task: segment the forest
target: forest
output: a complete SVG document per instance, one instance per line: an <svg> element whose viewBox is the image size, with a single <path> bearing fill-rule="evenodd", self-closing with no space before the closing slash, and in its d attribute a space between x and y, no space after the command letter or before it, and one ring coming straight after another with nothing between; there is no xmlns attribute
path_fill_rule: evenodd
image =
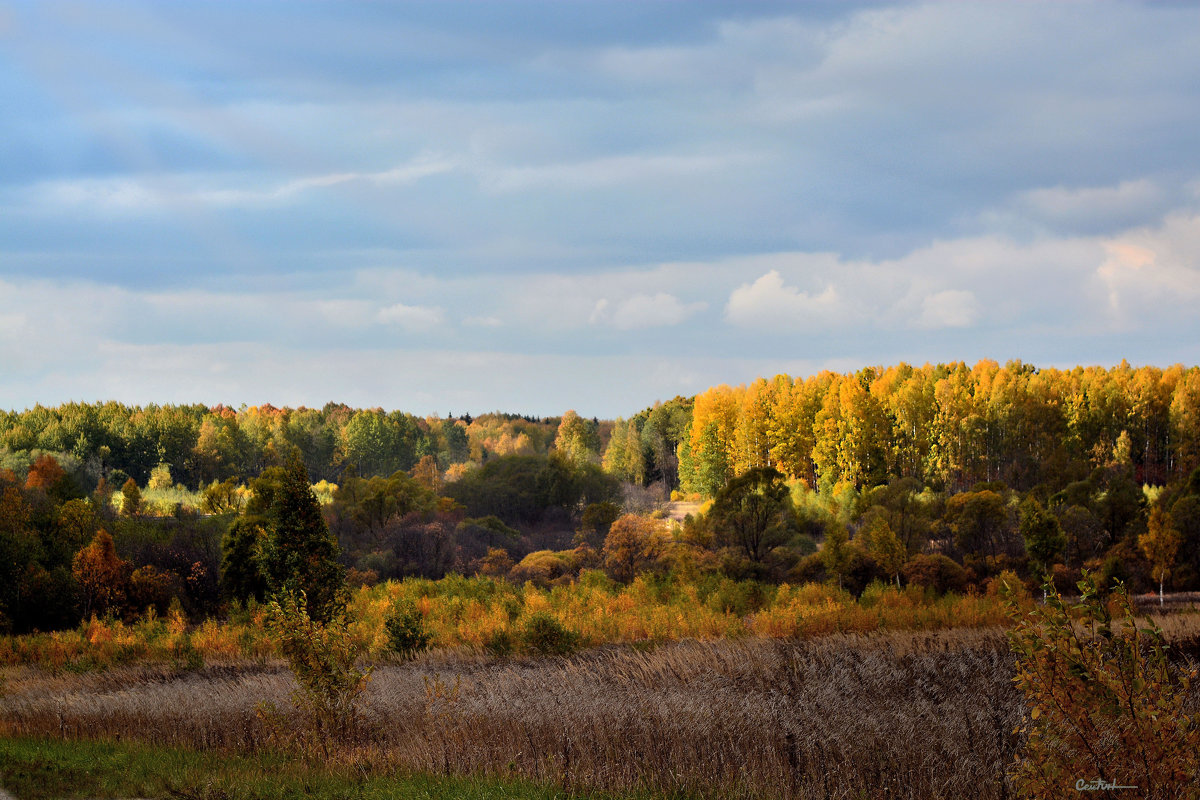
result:
<svg viewBox="0 0 1200 800"><path fill-rule="evenodd" d="M420 418L382 409L168 406L75 403L0 415L0 571L0 627L13 632L71 627L97 611L129 616L178 604L195 620L221 613L229 602L263 597L263 586L241 576L257 545L238 533L266 530L269 499L291 463L298 466L317 494L342 567L358 586L398 578L481 574L549 587L596 569L626 583L640 573L667 575L685 570L771 584L829 580L858 594L874 580L966 592L1009 570L1034 587L1046 575L1068 589L1088 567L1107 584L1121 578L1138 591L1200 589L1200 369L1139 367L1048 369L984 361L974 365L898 366L796 379L783 375L653 405L627 419L589 420L569 411L557 418L494 414ZM99 559L105 547L113 578L88 577L87 558Z"/></svg>

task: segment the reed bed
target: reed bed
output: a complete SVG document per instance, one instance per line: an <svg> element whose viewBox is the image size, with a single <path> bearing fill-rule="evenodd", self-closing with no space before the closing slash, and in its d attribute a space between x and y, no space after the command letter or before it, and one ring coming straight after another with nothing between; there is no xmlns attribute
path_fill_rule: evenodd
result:
<svg viewBox="0 0 1200 800"><path fill-rule="evenodd" d="M464 652L378 665L366 696L358 737L342 743L341 754L373 769L526 777L580 791L645 789L666 794L708 797L840 798L845 797L949 798L1002 798L1010 795L1003 773L1015 755L1022 700L1012 683L1013 661L1001 630L835 635L808 641L747 637L732 641L686 641L647 648L607 647L566 658L492 661ZM57 674L32 666L8 669L7 693L0 701L0 724L8 734L124 738L244 752L278 745L279 719L258 712L260 702L271 702L286 718L292 678L279 664L216 664L182 674L167 667L128 667L81 675Z"/></svg>

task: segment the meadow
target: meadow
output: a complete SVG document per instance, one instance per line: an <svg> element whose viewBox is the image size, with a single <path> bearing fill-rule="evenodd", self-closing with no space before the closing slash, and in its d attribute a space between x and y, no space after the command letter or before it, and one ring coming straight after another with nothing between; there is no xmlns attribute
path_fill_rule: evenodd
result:
<svg viewBox="0 0 1200 800"><path fill-rule="evenodd" d="M566 796L606 792L654 797L893 798L1006 798L1014 795L1007 773L1018 753L1027 702L1013 682L1016 662L1006 639L1001 604L992 594L934 597L918 590L875 586L858 600L825 585L768 587L750 582L638 580L625 588L587 575L581 582L547 590L478 578L395 582L359 589L350 604L351 632L373 670L352 729L325 751L315 752L303 738L303 717L290 701L296 682L261 630L263 608L242 609L225 622L188 627L179 616L135 622L94 621L73 632L4 638L4 680L0 693L0 732L11 741L136 741L239 758L284 758L294 773L316 770L326 780L403 775L517 783ZM538 656L516 636L503 656L489 642L540 614L550 614L578 638L575 651L565 656ZM397 602L418 607L433 634L433 648L405 661L387 652L384 617ZM1157 617L1178 660L1200 657L1200 615L1179 613ZM229 789L207 797L259 797ZM176 787L199 773L175 771ZM1200 695L1193 690L1188 707L1200 710Z"/></svg>

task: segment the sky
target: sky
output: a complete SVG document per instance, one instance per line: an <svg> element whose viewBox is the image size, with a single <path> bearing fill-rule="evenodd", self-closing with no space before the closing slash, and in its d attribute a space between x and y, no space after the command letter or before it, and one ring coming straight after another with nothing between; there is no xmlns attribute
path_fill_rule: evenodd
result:
<svg viewBox="0 0 1200 800"><path fill-rule="evenodd" d="M0 409L85 401L381 407L426 415L502 410L541 415L629 416L657 401L784 372L796 376L886 364L1018 359L1040 366L1200 363L1200 5L1186 3L363 2L0 3Z"/></svg>

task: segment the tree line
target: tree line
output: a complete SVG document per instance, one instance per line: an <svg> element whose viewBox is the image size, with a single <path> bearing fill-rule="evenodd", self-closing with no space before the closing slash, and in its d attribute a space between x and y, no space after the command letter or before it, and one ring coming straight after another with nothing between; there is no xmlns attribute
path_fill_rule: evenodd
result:
<svg viewBox="0 0 1200 800"><path fill-rule="evenodd" d="M457 464L482 463L492 457L509 454L546 454L552 447L560 420L500 413L422 418L404 412L354 408L332 402L321 408L278 408L269 404L235 409L226 406L182 405L129 406L109 401L105 403L70 403L55 407L38 406L22 411L0 412L0 465L22 476L39 456L48 452L89 491L101 477L119 487L129 478L145 487L156 467L165 467L174 482L193 489L231 478L244 484L269 467L283 465L296 452L313 480L336 481L348 466L361 475L390 475L398 470L409 471L424 458L443 472Z"/></svg>
<svg viewBox="0 0 1200 800"><path fill-rule="evenodd" d="M1047 369L985 361L975 364L880 367L794 379L784 375L656 404L625 420L586 419L572 411L547 419L508 414L438 418L329 404L322 409L73 404L0 414L0 628L11 630L59 627L96 612L131 614L177 602L192 617L215 613L230 599L264 598L273 501L285 479L325 482L319 515L335 545L328 554L355 583L460 572L547 583L572 579L585 569L603 569L624 582L639 573L710 574L766 581L829 580L856 592L872 581L919 583L941 591L980 587L1007 570L1034 582L1047 574L1068 588L1085 567L1141 588L1193 588L1200 576L1200 369L1177 367ZM146 512L139 491L180 484L198 487L196 506ZM710 501L672 530L662 504L670 490Z"/></svg>
<svg viewBox="0 0 1200 800"><path fill-rule="evenodd" d="M908 477L936 490L962 491L979 483L998 482L1021 491L1043 484L1059 490L1115 458L1131 464L1134 482L1160 486L1187 476L1200 464L1200 368L1130 367L1125 361L1113 368L1040 369L1021 362L980 361L972 368L963 363L869 367L845 375L826 371L804 379L781 375L738 387L718 386L697 394L678 455L680 480L684 490L712 496L734 477L756 467L774 467L786 476L827 492L845 484L861 490Z"/></svg>

